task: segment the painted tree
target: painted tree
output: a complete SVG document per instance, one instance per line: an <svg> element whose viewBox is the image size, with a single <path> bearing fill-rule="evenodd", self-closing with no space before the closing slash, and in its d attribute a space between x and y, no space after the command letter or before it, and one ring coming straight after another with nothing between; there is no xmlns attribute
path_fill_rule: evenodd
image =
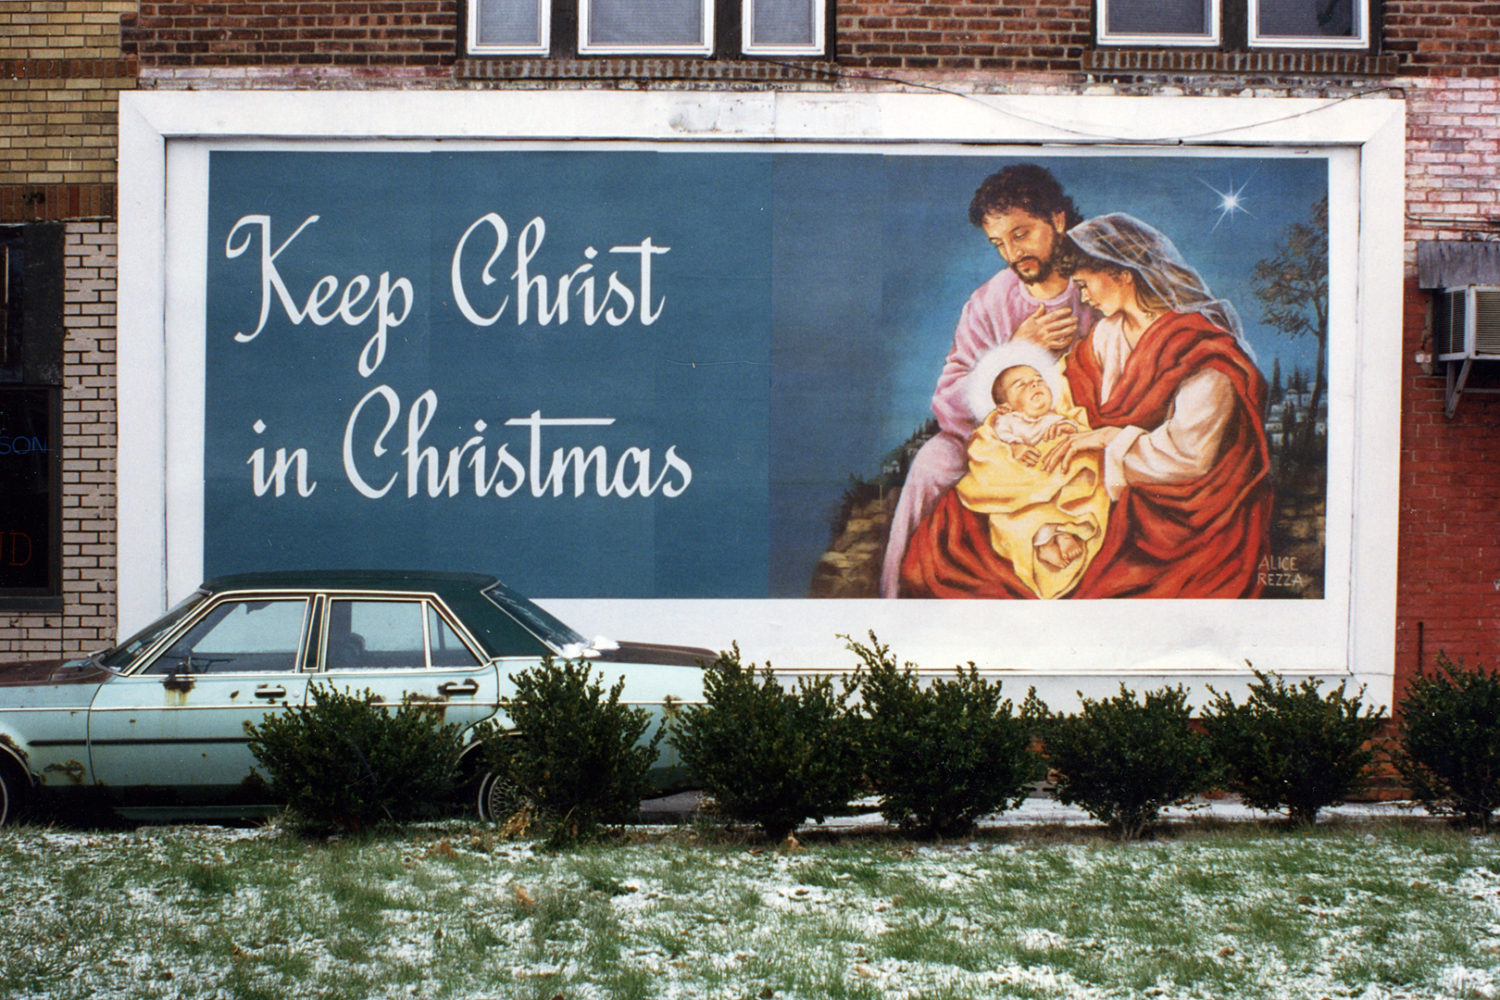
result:
<svg viewBox="0 0 1500 1000"><path fill-rule="evenodd" d="M1262 259L1255 264L1252 281L1254 293L1263 305L1262 320L1289 338L1310 335L1317 339L1316 364L1304 433L1311 436L1326 384L1328 269L1328 205L1326 196L1311 205L1308 220L1289 224L1283 232L1282 241L1274 256Z"/></svg>

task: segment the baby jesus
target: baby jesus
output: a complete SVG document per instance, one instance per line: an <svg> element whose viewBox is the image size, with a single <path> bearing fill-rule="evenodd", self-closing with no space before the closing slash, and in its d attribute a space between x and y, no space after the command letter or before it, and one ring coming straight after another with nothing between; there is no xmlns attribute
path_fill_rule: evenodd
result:
<svg viewBox="0 0 1500 1000"><path fill-rule="evenodd" d="M1041 460L1069 435L1089 430L1084 412L1070 403L1059 362L1029 344L1015 342L997 348L978 364L970 376L969 403L981 421L968 446L968 471L954 488L965 507L988 516L991 543L997 553L1008 560L1024 585L1042 598L1061 597L1073 588L1102 544L1109 503L1096 455L1084 452L1050 474L1043 469Z"/></svg>

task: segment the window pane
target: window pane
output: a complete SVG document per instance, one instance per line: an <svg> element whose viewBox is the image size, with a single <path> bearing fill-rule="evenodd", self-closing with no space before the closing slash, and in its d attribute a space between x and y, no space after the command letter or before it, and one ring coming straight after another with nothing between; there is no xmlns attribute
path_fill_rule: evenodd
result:
<svg viewBox="0 0 1500 1000"><path fill-rule="evenodd" d="M1211 0L1106 0L1107 35L1156 35L1203 36L1211 33Z"/></svg>
<svg viewBox="0 0 1500 1000"><path fill-rule="evenodd" d="M454 667L477 666L478 660L434 607L428 605L429 634L431 646L431 664L436 667Z"/></svg>
<svg viewBox="0 0 1500 1000"><path fill-rule="evenodd" d="M660 46L692 46L704 44L704 0L587 0L588 18L588 43L594 45L655 47Z"/></svg>
<svg viewBox="0 0 1500 1000"><path fill-rule="evenodd" d="M425 668L426 662L422 620L423 603L419 601L335 600L330 603L326 670L347 669Z"/></svg>
<svg viewBox="0 0 1500 1000"><path fill-rule="evenodd" d="M1356 38L1361 34L1360 5L1356 0L1259 0L1259 4L1252 4L1256 20L1256 34L1261 37L1308 38Z"/></svg>
<svg viewBox="0 0 1500 1000"><path fill-rule="evenodd" d="M819 5L813 0L752 0L752 30L751 47L775 46L813 46L816 41L816 18Z"/></svg>
<svg viewBox="0 0 1500 1000"><path fill-rule="evenodd" d="M306 604L305 600L227 601L215 607L156 660L147 672L153 674L251 672L291 672L295 667L295 655L299 646Z"/></svg>
<svg viewBox="0 0 1500 1000"><path fill-rule="evenodd" d="M537 47L543 44L542 29L543 22L542 5L545 0L477 0L478 12L474 42L481 46Z"/></svg>

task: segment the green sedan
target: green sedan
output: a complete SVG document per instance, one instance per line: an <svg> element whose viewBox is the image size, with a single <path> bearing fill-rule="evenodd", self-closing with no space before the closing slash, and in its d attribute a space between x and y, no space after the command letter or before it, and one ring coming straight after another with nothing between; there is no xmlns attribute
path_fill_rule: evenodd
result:
<svg viewBox="0 0 1500 1000"><path fill-rule="evenodd" d="M715 655L704 648L588 640L490 575L383 571L302 571L247 574L212 579L155 622L116 647L81 660L0 664L0 823L5 823L30 796L99 800L129 818L208 818L269 812L264 781L257 780L244 726L305 703L315 683L374 694L393 705L410 696L442 703L446 720L471 732L488 720L506 726L503 703L512 686L509 678L549 656L595 661L609 682L625 677L621 700L662 714L667 704L700 700L703 668ZM480 767L477 742L471 741L464 762L469 803L488 819L491 783ZM664 778L679 770L674 751L663 743L657 776Z"/></svg>

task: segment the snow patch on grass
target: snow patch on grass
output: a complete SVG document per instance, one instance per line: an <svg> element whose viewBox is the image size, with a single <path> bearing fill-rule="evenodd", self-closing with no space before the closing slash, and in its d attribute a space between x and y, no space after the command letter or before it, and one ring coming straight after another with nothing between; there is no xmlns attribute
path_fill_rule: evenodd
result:
<svg viewBox="0 0 1500 1000"><path fill-rule="evenodd" d="M1149 996L1290 1000L1495 999L1500 961L1500 839L1437 833L1339 831L1211 833L1137 844L1002 837L922 846L881 840L806 847L796 852L663 840L555 853L495 840L490 828L440 823L357 841L307 844L275 828L157 827L110 834L21 828L0 832L0 930L11 944L0 956L0 995L28 1000L315 995L333 1000L400 997L734 998L850 998L1024 996L1079 1000Z"/></svg>

